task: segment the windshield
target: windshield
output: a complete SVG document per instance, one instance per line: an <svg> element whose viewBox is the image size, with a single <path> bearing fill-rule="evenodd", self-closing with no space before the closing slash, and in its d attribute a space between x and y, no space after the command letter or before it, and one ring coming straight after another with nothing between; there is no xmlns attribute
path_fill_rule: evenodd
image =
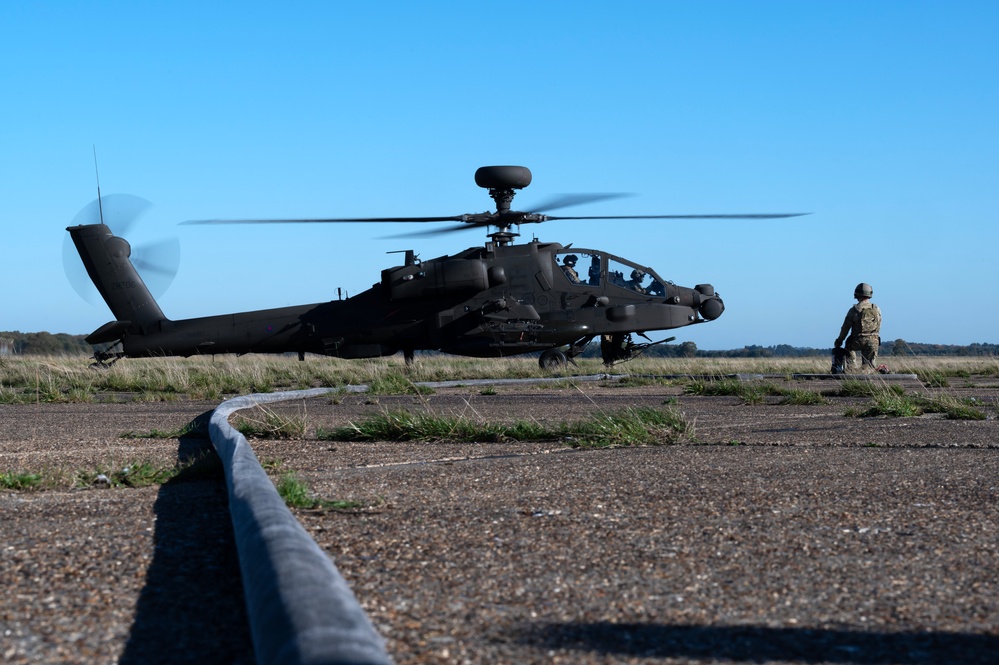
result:
<svg viewBox="0 0 999 665"><path fill-rule="evenodd" d="M639 293L657 296L665 296L665 288L663 283L654 272L648 268L625 262L614 257L608 257L607 278L610 283L625 289Z"/></svg>
<svg viewBox="0 0 999 665"><path fill-rule="evenodd" d="M644 267L608 254L586 249L573 249L559 252L554 255L555 262L571 284L598 286L605 284L652 296L666 296L665 282L650 268Z"/></svg>

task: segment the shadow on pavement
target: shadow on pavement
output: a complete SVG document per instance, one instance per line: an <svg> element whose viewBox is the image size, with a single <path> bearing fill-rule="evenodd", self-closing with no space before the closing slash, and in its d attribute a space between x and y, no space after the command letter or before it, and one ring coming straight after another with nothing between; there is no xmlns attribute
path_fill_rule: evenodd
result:
<svg viewBox="0 0 999 665"><path fill-rule="evenodd" d="M135 620L120 663L126 665L153 663L226 663L253 664L254 658L222 468L209 439L192 436L179 439L178 460L181 464L199 460L183 473L162 485L154 506L156 516L153 557L137 604ZM196 419L192 425L207 423L209 412Z"/></svg>
<svg viewBox="0 0 999 665"><path fill-rule="evenodd" d="M999 636L978 634L931 631L921 632L872 632L844 629L771 628L756 626L695 626L647 624L569 623L565 624L547 624L529 627L522 641L548 649L566 649L628 656L690 658L744 662L848 663L862 665L952 663L973 664L995 663L999 647Z"/></svg>

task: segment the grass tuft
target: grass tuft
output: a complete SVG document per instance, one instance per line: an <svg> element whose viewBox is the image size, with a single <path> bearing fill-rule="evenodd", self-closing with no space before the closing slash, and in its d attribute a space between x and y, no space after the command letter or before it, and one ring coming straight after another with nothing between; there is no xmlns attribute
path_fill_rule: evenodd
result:
<svg viewBox="0 0 999 665"><path fill-rule="evenodd" d="M279 494L288 506L298 508L312 508L316 503L307 484L296 476L293 472L285 472L280 478L276 484L276 488Z"/></svg>
<svg viewBox="0 0 999 665"><path fill-rule="evenodd" d="M14 490L26 490L38 488L42 482L42 476L36 473L8 471L0 475L0 488Z"/></svg>
<svg viewBox="0 0 999 665"><path fill-rule="evenodd" d="M673 444L693 437L693 425L687 421L681 412L675 406L659 409L648 407L626 409L619 413L598 414L576 425L563 425L569 431L576 430L576 441L572 444L584 447L599 447Z"/></svg>
<svg viewBox="0 0 999 665"><path fill-rule="evenodd" d="M827 403L822 395L813 391L801 389L787 389L770 382L746 382L730 378L725 378L715 381L695 380L684 387L684 394L704 396L730 396L739 397L745 405L756 405L765 403L766 397L781 397L779 404L786 405L818 405Z"/></svg>
<svg viewBox="0 0 999 665"><path fill-rule="evenodd" d="M246 437L265 439L299 439L304 438L307 428L306 419L302 416L285 416L267 408L259 407L253 411L256 417L237 417L234 428Z"/></svg>
<svg viewBox="0 0 999 665"><path fill-rule="evenodd" d="M356 501L334 500L323 500L314 496L307 483L292 472L285 472L276 483L276 488L279 494L289 507L301 509L318 509L351 510L363 508L366 504Z"/></svg>
<svg viewBox="0 0 999 665"><path fill-rule="evenodd" d="M664 408L631 408L619 413L601 413L581 421L546 425L536 421L519 420L511 423L478 423L461 416L440 416L424 412L388 411L371 416L364 420L333 429L317 429L316 437L322 440L355 441L501 442L506 441L560 441L576 447L671 444L693 435L693 428L675 406L669 405Z"/></svg>
<svg viewBox="0 0 999 665"><path fill-rule="evenodd" d="M114 467L101 466L91 470L79 470L75 472L73 486L81 487L139 488L162 484L175 480L188 481L219 477L224 473L221 461L213 450L206 450L200 455L186 461L169 465L147 461L138 461Z"/></svg>
<svg viewBox="0 0 999 665"><path fill-rule="evenodd" d="M930 397L905 394L904 391L883 389L875 392L872 397L872 405L865 409L849 409L845 415L860 417L884 416L889 417L914 417L930 413L939 413L952 420L984 420L988 415L978 407L978 403L971 400L965 400L946 394Z"/></svg>

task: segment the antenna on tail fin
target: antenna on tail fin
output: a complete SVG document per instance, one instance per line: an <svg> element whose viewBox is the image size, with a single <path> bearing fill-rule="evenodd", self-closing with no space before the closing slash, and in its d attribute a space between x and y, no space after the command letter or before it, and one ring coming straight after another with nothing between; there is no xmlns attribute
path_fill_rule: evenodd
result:
<svg viewBox="0 0 999 665"><path fill-rule="evenodd" d="M93 151L95 167L95 174L97 185L98 201L100 221L101 224L105 224L104 223L101 194L100 190L99 175L98 165L96 153L96 145L93 146Z"/></svg>

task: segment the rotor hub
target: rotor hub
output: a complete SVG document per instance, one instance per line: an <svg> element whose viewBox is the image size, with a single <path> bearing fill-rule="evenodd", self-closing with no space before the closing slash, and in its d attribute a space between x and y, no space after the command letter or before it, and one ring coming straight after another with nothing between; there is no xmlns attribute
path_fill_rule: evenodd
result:
<svg viewBox="0 0 999 665"><path fill-rule="evenodd" d="M488 221L489 225L497 227L497 231L488 235L499 245L509 245L519 234L510 230L512 226L521 222L522 213L511 212L511 205L517 190L529 186L533 176L527 167L517 166L484 166L475 171L475 181L478 186L488 189L489 194L496 204L496 214Z"/></svg>
<svg viewBox="0 0 999 665"><path fill-rule="evenodd" d="M485 166L477 169L475 173L475 181L478 186L488 189L522 189L530 185L532 180L532 175L528 167L516 166Z"/></svg>

